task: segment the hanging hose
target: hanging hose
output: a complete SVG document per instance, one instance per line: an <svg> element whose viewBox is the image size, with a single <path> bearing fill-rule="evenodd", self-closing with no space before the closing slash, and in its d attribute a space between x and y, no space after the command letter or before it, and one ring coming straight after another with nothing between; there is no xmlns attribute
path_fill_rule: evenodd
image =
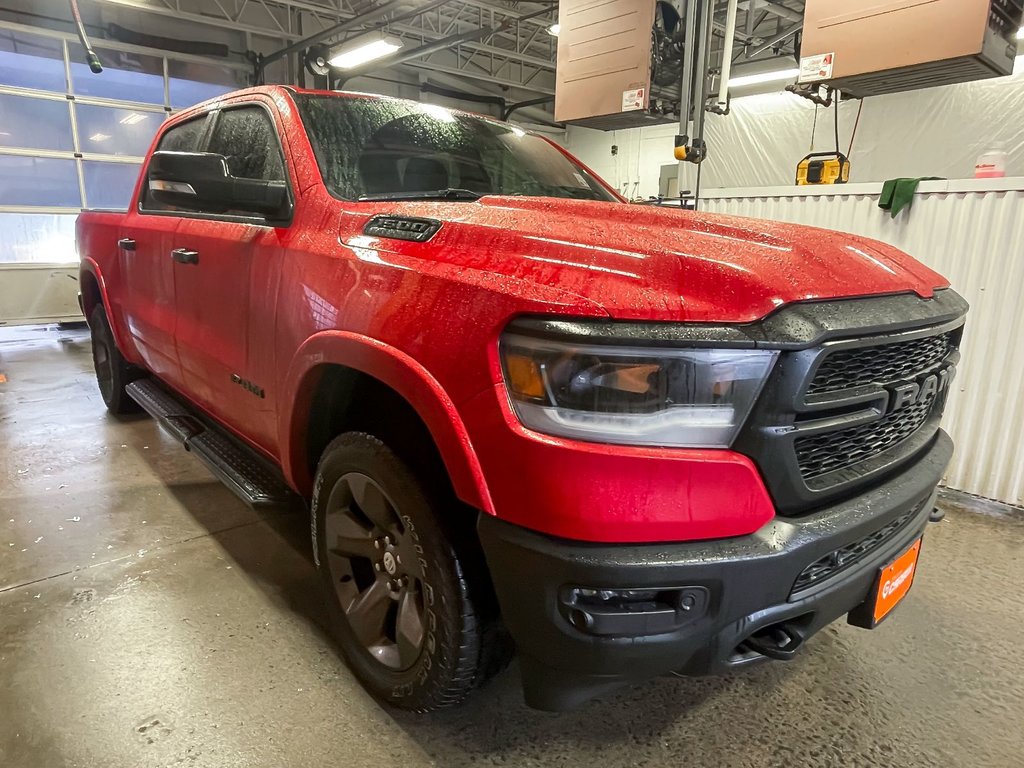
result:
<svg viewBox="0 0 1024 768"><path fill-rule="evenodd" d="M91 71L96 74L102 73L103 69L102 63L90 44L78 7L77 0L69 0L71 11L80 41L86 53L86 59Z"/></svg>
<svg viewBox="0 0 1024 768"><path fill-rule="evenodd" d="M703 163L699 163L697 166L696 178L694 192L694 206L693 210L699 210L699 205L701 186L701 172Z"/></svg>
<svg viewBox="0 0 1024 768"><path fill-rule="evenodd" d="M863 106L863 99L861 99L851 136L847 154L848 158L852 155L852 151Z"/></svg>
<svg viewBox="0 0 1024 768"><path fill-rule="evenodd" d="M840 96L837 91L834 103L834 126L835 146L835 150L838 155L840 153L839 132L839 106Z"/></svg>
<svg viewBox="0 0 1024 768"><path fill-rule="evenodd" d="M814 153L814 147L816 128L816 124L818 113L819 105L815 103L810 141L809 152Z"/></svg>

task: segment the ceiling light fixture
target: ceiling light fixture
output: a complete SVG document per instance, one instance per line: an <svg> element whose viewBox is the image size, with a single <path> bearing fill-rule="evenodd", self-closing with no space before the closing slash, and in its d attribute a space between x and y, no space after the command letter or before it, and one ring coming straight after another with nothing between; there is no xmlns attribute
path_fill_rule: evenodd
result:
<svg viewBox="0 0 1024 768"><path fill-rule="evenodd" d="M393 36L382 36L378 35L370 38L362 37L331 52L328 62L331 66L343 69L351 69L363 64L391 55L404 46L402 40Z"/></svg>
<svg viewBox="0 0 1024 768"><path fill-rule="evenodd" d="M560 24L557 23L550 26L547 30L550 35L555 36L559 36L560 30Z"/></svg>
<svg viewBox="0 0 1024 768"><path fill-rule="evenodd" d="M100 133L95 133L89 137L89 140L95 142L102 142L107 140L111 138L111 136L106 134Z"/></svg>
<svg viewBox="0 0 1024 768"><path fill-rule="evenodd" d="M1024 40L1024 27L1023 27L1018 30L1016 37L1019 40Z"/></svg>
<svg viewBox="0 0 1024 768"><path fill-rule="evenodd" d="M794 79L799 76L800 72L798 68L773 71L730 78L728 84L730 88L736 88L746 86Z"/></svg>
<svg viewBox="0 0 1024 768"><path fill-rule="evenodd" d="M120 120L119 123L125 125L134 125L147 119L148 115L132 112Z"/></svg>

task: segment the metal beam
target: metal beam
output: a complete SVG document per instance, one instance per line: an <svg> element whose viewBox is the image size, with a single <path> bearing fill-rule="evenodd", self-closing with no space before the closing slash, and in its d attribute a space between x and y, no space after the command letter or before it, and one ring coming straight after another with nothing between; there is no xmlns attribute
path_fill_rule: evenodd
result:
<svg viewBox="0 0 1024 768"><path fill-rule="evenodd" d="M165 5L155 5L137 0L99 0L107 4L115 5L159 15L240 32L246 32L263 36L290 41L298 39L299 35L276 29L248 24L233 20L224 16L212 16L184 11Z"/></svg>
<svg viewBox="0 0 1024 768"><path fill-rule="evenodd" d="M351 18L296 42L280 50L274 52L264 57L261 62L261 68L277 60L315 44L327 38L366 23L374 21L385 15L400 5L404 4L407 0L390 0L377 8L362 15Z"/></svg>
<svg viewBox="0 0 1024 768"><path fill-rule="evenodd" d="M403 66L445 73L511 88L521 89L533 93L554 95L554 88L532 85L498 77L482 72L443 65L432 62L428 63L420 61L408 61Z"/></svg>
<svg viewBox="0 0 1024 768"><path fill-rule="evenodd" d="M783 30L779 33L768 39L761 45L745 52L745 59L752 59L761 53L770 49L796 33L802 28L802 21Z"/></svg>
<svg viewBox="0 0 1024 768"><path fill-rule="evenodd" d="M292 18L280 19L271 14L271 7L280 10L295 9L312 15L326 29L359 17L349 10L294 0L260 0L258 4L246 1L226 7L227 0L204 7L221 15L197 13L183 9L182 0L158 0L152 3L141 0L99 0L110 4L188 21L276 39L291 44L305 37L291 28ZM510 7L492 5L481 0L450 0L444 5L428 4L415 16L423 20L432 9L449 29L461 24L477 28L481 25L463 17L465 10L477 9L476 15L490 26L498 28L489 41L464 43L464 48L483 54L490 63L492 72L496 72L512 63L548 71L554 71L554 47L549 45L546 57L536 56L516 49L519 45L518 25L536 23L547 25L549 20L537 18L551 12L547 8L523 16ZM407 38L417 39L424 44L445 37L422 22L419 26L411 24L392 24L389 30ZM243 19L243 13L256 6L266 12L268 24L272 19L275 26L260 27L253 24L251 16ZM345 30L352 30L362 22L354 22L352 27L346 25ZM512 44L513 48L502 47L499 42Z"/></svg>
<svg viewBox="0 0 1024 768"><path fill-rule="evenodd" d="M792 10L775 2L771 2L768 0L744 0L739 7L748 12L762 9L774 15L792 22L802 22L804 16L801 12Z"/></svg>

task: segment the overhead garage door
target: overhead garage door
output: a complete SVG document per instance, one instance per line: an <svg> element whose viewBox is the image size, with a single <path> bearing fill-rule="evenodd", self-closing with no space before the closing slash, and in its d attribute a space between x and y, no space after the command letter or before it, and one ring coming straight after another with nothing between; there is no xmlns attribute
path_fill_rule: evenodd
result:
<svg viewBox="0 0 1024 768"><path fill-rule="evenodd" d="M77 256L74 244L74 220L82 208L126 209L138 172L153 135L168 113L246 85L247 68L238 65L103 41L95 46L105 68L100 76L89 71L81 45L69 35L0 22L0 325L77 318Z"/></svg>

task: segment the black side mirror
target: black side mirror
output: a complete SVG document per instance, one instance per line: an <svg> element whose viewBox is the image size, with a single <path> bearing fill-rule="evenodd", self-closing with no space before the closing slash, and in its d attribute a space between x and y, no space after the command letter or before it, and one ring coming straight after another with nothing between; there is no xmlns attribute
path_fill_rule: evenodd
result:
<svg viewBox="0 0 1024 768"><path fill-rule="evenodd" d="M153 154L148 168L148 189L152 198L163 205L211 213L224 213L232 211L262 215L271 223L287 220L292 215L286 182L240 178L230 175L225 157L219 154L186 152L158 151Z"/></svg>

